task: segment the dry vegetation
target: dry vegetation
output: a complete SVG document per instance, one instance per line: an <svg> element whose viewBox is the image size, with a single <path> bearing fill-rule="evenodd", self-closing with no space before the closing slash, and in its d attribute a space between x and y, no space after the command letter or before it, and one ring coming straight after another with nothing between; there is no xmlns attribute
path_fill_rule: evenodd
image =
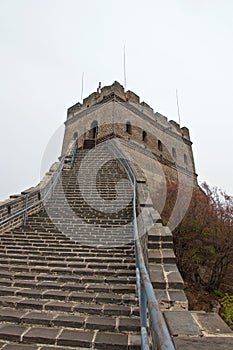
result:
<svg viewBox="0 0 233 350"><path fill-rule="evenodd" d="M222 306L221 313L228 312L222 301L227 294L230 301L230 295L233 294L233 198L217 188L210 188L205 182L200 188L194 188L191 202L187 212L181 223L176 228L173 233L175 252L177 259L177 264L185 282L186 293L189 300L190 309L202 309L208 311L212 310L218 300ZM177 191L176 183L168 182L168 195L165 207L162 214L163 221L166 225L176 199ZM232 309L232 323L233 321L233 299L228 306ZM184 197L185 199L185 188L183 188Z"/></svg>

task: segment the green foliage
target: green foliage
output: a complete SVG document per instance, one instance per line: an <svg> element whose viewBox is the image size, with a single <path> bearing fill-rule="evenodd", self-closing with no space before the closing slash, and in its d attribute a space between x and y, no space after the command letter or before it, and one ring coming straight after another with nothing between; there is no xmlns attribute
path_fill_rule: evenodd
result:
<svg viewBox="0 0 233 350"><path fill-rule="evenodd" d="M215 290L214 292L216 296L220 298L224 296L224 293L220 290Z"/></svg>
<svg viewBox="0 0 233 350"><path fill-rule="evenodd" d="M233 329L233 295L229 295L228 293L223 293L219 291L218 292L219 297L220 295L219 302L223 309L223 311L221 314L222 317L229 326ZM216 291L215 292L217 295Z"/></svg>

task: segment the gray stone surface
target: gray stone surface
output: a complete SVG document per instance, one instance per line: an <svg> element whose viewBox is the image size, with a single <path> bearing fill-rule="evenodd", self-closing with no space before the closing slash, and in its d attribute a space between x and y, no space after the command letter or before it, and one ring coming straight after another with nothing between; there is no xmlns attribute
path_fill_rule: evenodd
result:
<svg viewBox="0 0 233 350"><path fill-rule="evenodd" d="M202 330L210 334L231 334L233 338L233 332L217 313L193 313L193 317L196 319Z"/></svg>
<svg viewBox="0 0 233 350"><path fill-rule="evenodd" d="M187 311L164 311L164 316L169 329L171 335L176 337L177 336L183 335L190 336L202 336L202 332L193 318L191 313Z"/></svg>
<svg viewBox="0 0 233 350"><path fill-rule="evenodd" d="M178 337L173 339L175 346L176 350L232 350L233 348L233 338L223 337L197 337L199 338L193 337Z"/></svg>

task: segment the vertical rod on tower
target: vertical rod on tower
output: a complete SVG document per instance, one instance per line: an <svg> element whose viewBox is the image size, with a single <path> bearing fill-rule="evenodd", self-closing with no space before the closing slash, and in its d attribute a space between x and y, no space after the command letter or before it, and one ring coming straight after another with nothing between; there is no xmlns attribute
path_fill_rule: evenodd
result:
<svg viewBox="0 0 233 350"><path fill-rule="evenodd" d="M181 121L180 118L180 111L179 106L178 91L176 87L176 95L177 107L178 113L179 123L179 125Z"/></svg>
<svg viewBox="0 0 233 350"><path fill-rule="evenodd" d="M124 87L126 91L126 59L125 48L125 44L124 47Z"/></svg>
<svg viewBox="0 0 233 350"><path fill-rule="evenodd" d="M84 80L84 71L82 74L82 78L81 91L81 104L83 101L83 94Z"/></svg>

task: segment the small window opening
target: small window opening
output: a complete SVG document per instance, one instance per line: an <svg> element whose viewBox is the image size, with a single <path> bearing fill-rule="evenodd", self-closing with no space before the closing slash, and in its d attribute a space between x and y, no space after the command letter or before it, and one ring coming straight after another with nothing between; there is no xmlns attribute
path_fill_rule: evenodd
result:
<svg viewBox="0 0 233 350"><path fill-rule="evenodd" d="M39 191L38 195L38 199L40 202L41 198L41 193Z"/></svg>
<svg viewBox="0 0 233 350"><path fill-rule="evenodd" d="M8 215L12 214L11 213L11 206L8 206L7 209Z"/></svg>
<svg viewBox="0 0 233 350"><path fill-rule="evenodd" d="M130 122L127 122L126 125L126 131L128 134L132 134L132 127Z"/></svg>
<svg viewBox="0 0 233 350"><path fill-rule="evenodd" d="M75 132L73 135L73 139L76 140L78 137L78 132Z"/></svg>
<svg viewBox="0 0 233 350"><path fill-rule="evenodd" d="M186 154L184 154L184 162L187 166L188 162L188 159Z"/></svg>
<svg viewBox="0 0 233 350"><path fill-rule="evenodd" d="M143 131L142 134L142 139L145 143L147 140L147 135L146 131Z"/></svg>
<svg viewBox="0 0 233 350"><path fill-rule="evenodd" d="M159 139L158 142L158 149L161 153L163 150L163 145L161 141Z"/></svg>

